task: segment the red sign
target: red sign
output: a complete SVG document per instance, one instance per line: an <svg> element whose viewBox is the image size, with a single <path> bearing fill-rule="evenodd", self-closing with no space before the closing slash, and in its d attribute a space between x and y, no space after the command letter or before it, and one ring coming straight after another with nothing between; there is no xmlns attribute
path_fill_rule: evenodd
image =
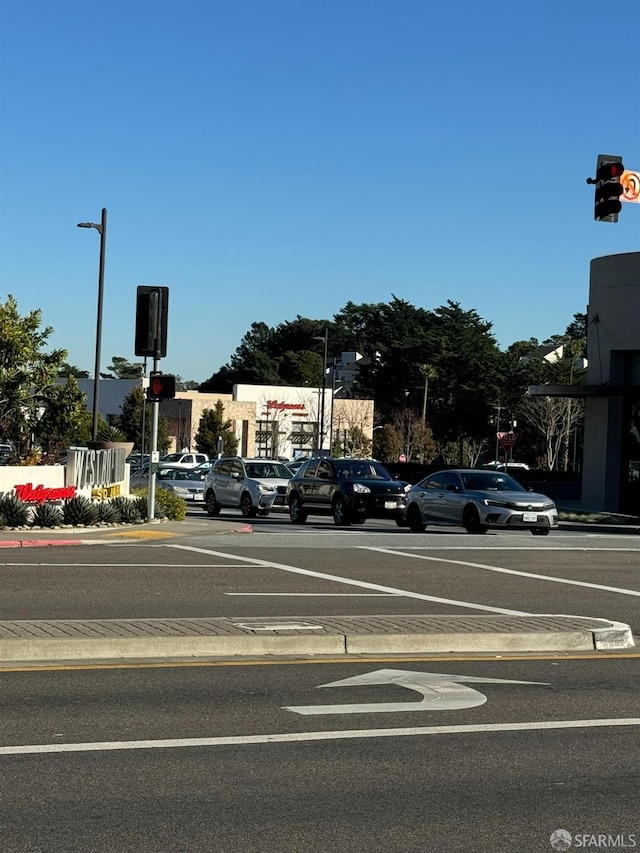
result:
<svg viewBox="0 0 640 853"><path fill-rule="evenodd" d="M497 436L504 450L507 452L511 450L516 441L517 435L513 432L497 432Z"/></svg>
<svg viewBox="0 0 640 853"><path fill-rule="evenodd" d="M32 502L43 503L48 500L60 500L72 498L76 495L76 486L71 486L56 488L39 485L35 487L30 483L14 486L16 495L19 499L25 502Z"/></svg>

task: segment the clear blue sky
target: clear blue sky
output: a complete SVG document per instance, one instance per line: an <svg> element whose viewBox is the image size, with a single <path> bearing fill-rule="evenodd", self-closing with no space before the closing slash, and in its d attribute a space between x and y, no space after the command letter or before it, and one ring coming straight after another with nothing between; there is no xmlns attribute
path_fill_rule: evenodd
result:
<svg viewBox="0 0 640 853"><path fill-rule="evenodd" d="M640 205L625 204L618 225L593 222L593 189L585 184L599 153L622 154L628 168L640 170L640 77L637 40L640 27L639 0L506 2L465 0L116 0L95 4L75 0L4 0L0 6L0 298L13 293L22 313L41 307L44 324L54 326L53 345L69 349L69 362L92 373L95 350L99 235L76 227L77 221L99 221L102 207L108 208L102 368L116 355L134 360L135 287L159 284L170 288L168 355L161 369L201 382L227 361L254 320L274 325L296 317L331 318L348 302L388 302L393 294L428 310L452 300L491 323L499 345L561 333L587 302L590 258L640 249Z"/></svg>

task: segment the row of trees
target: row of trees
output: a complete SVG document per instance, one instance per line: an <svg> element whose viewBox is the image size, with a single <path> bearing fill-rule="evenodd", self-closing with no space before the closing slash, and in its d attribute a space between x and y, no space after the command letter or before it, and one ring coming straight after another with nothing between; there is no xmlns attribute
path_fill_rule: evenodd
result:
<svg viewBox="0 0 640 853"><path fill-rule="evenodd" d="M557 350L560 357L550 362L540 357L538 340L518 341L501 352L489 324L473 310L466 311L452 301L430 312L395 297L388 303L347 304L331 321L299 317L272 328L261 322L254 323L228 362L197 388L204 392L230 392L235 383L320 386L323 373L323 346L313 338L328 336L330 359L346 350L363 353L359 375L351 393L354 397L375 399L376 413L373 453L381 459L395 459L402 452L411 460L475 463L484 455L494 455L495 432L518 420L518 456L545 467L570 467L579 454L582 402L558 398L529 398L526 393L528 385L580 383L585 377L579 361L586 353L586 317L577 313L565 332L541 343ZM75 379L84 373L68 364L65 349L47 350L52 327L43 327L39 309L21 316L13 296L0 303L0 440L11 439L20 461L33 461L35 445L43 448L49 461L63 448L88 440L91 419ZM149 447L150 408L143 419L144 394L137 388L124 403L116 427L139 447L143 420ZM197 449L212 453L211 436L229 432L221 410L207 415L206 430L200 424ZM353 424L336 437L336 450L364 447L361 425ZM120 379L141 376L142 366L114 356L107 374ZM165 449L169 440L167 423L161 418L158 447Z"/></svg>
<svg viewBox="0 0 640 853"><path fill-rule="evenodd" d="M580 444L583 404L575 399L527 397L528 386L546 384L576 384L584 381L583 359L586 354L586 315L576 314L566 331L540 343L536 338L515 342L502 352L491 330L492 324L481 319L475 310L465 311L453 300L430 312L395 297L388 303L347 304L332 320L312 320L301 316L272 328L261 322L254 322L229 361L198 387L201 392L230 392L235 383L314 386L322 384L323 347L314 340L327 334L330 360L345 351L356 351L364 355L352 396L375 399L378 426L372 451L381 459L396 459L400 452L413 459L475 464L482 456L495 455L495 433L518 421L518 455L546 468L568 467L576 455L571 446ZM558 357L548 362L540 353L541 346L557 351Z"/></svg>

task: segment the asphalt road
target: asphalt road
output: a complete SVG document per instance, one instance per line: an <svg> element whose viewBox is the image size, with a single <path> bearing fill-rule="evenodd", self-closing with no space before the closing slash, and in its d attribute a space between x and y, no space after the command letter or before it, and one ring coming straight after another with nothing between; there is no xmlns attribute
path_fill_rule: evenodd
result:
<svg viewBox="0 0 640 853"><path fill-rule="evenodd" d="M154 851L250 851L288 853L453 851L545 853L553 830L566 829L576 841L592 834L616 837L617 847L640 845L638 751L640 693L637 656L610 656L534 660L402 659L354 662L271 662L206 665L137 666L2 673L3 716L0 750L0 847L4 853L31 851ZM413 702L416 710L363 712L363 704ZM348 713L299 712L317 704L357 704ZM413 688L389 683L390 677L413 681ZM364 678L384 683L344 684L345 680Z"/></svg>

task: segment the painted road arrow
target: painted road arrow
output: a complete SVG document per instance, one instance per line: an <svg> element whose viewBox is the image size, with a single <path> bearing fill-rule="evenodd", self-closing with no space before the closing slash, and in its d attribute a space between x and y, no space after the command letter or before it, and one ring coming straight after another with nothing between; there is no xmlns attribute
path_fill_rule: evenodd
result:
<svg viewBox="0 0 640 853"><path fill-rule="evenodd" d="M320 687L341 687L386 684L401 686L417 692L423 696L422 701L327 705L289 706L283 709L305 715L315 715L420 711L440 711L464 709L481 705L487 702L487 697L479 691L467 686L462 682L507 684L542 685L546 683L488 678L404 670L384 669L318 686Z"/></svg>

